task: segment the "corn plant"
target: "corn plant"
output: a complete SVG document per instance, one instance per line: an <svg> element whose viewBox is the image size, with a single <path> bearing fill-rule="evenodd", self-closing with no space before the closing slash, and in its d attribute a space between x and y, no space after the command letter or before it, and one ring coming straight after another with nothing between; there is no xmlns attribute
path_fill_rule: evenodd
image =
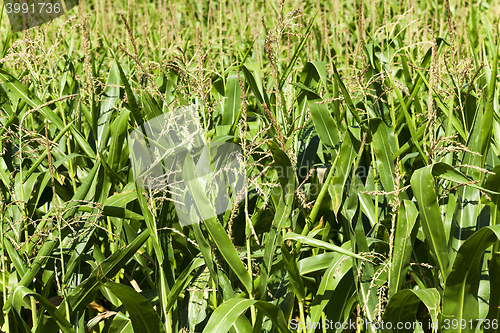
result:
<svg viewBox="0 0 500 333"><path fill-rule="evenodd" d="M0 101L0 284L0 332L310 332L500 332L500 132L498 88L498 7L496 2L426 1L206 1L92 1L66 4L65 15L26 30L9 25L6 12L1 22Z"/></svg>

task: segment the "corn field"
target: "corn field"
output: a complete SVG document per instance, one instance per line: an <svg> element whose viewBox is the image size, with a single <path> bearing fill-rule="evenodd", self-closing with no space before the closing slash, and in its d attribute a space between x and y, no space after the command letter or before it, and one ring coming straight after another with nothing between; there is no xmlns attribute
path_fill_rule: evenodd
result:
<svg viewBox="0 0 500 333"><path fill-rule="evenodd" d="M26 13L43 0L3 0L0 28L0 332L96 333L281 332L500 332L500 114L498 82L500 5L499 0L310 0L216 1L46 0L59 15L22 15L15 21L13 11Z"/></svg>

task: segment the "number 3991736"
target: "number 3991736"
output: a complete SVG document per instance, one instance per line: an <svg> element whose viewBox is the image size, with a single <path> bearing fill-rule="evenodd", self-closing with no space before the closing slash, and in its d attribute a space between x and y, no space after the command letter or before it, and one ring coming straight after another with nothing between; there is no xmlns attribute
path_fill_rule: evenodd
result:
<svg viewBox="0 0 500 333"><path fill-rule="evenodd" d="M32 4L24 3L23 4L17 3L6 3L5 6L6 11L8 14L15 13L23 13L27 14L29 13L33 14L52 13L61 13L61 7L59 3L54 4L50 3L36 2L38 3L30 3Z"/></svg>

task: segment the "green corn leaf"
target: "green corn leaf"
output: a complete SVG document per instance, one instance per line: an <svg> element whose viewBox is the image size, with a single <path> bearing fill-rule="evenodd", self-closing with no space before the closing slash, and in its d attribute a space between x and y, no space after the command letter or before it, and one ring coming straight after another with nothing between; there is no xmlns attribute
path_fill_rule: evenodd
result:
<svg viewBox="0 0 500 333"><path fill-rule="evenodd" d="M91 302L93 296L99 286L100 281L105 278L112 279L133 256L134 256L137 251L146 241L149 237L149 233L148 230L144 230L141 234L136 237L127 247L115 252L100 264L97 268L93 270L89 277L75 288L72 292L68 294L68 301L72 313L80 310Z"/></svg>
<svg viewBox="0 0 500 333"><path fill-rule="evenodd" d="M105 206L103 207L102 208L102 214L105 216L115 217L132 220L143 220L144 218L143 216L139 214L127 209L122 207L110 206ZM80 211L87 212L91 212L94 210L93 209L89 207L82 206L77 209Z"/></svg>
<svg viewBox="0 0 500 333"><path fill-rule="evenodd" d="M128 102L128 106L137 125L142 125L145 120L142 116L141 111L137 103L136 98L133 92L129 82L117 58L116 54L113 52L116 62L117 67L119 71L120 77L121 82L124 84ZM143 132L145 132L144 130L143 128Z"/></svg>
<svg viewBox="0 0 500 333"><path fill-rule="evenodd" d="M25 262L23 259L16 250L11 242L14 240L6 238L5 237L3 244L3 246L8 255L8 256L15 268L17 272L20 276L24 276L25 275L27 271L27 267Z"/></svg>
<svg viewBox="0 0 500 333"><path fill-rule="evenodd" d="M371 196L366 193L358 193L359 202L361 211L366 215L372 227L376 225L377 218L375 212L375 206ZM334 197L332 197L333 201Z"/></svg>
<svg viewBox="0 0 500 333"><path fill-rule="evenodd" d="M366 130L366 124L362 123L361 119L358 114L358 111L355 106L348 91L339 74L336 65L332 62L332 66L334 70L334 74L335 78L338 83L344 97L345 102L355 120L363 130Z"/></svg>
<svg viewBox="0 0 500 333"><path fill-rule="evenodd" d="M280 308L273 304L261 301L239 298L234 298L225 302L214 311L203 331L205 333L226 333L231 327L236 319L249 308L253 305L261 311L268 317L271 319L276 326L278 332L289 332L288 325Z"/></svg>
<svg viewBox="0 0 500 333"><path fill-rule="evenodd" d="M120 89L119 87L121 83L120 79L120 75L116 59L111 67L103 94L99 112L97 132L97 142L100 149L103 150L105 146L107 141L108 131L110 121L113 111L118 103L120 95Z"/></svg>
<svg viewBox="0 0 500 333"><path fill-rule="evenodd" d="M328 111L325 103L317 103L321 100L309 100L308 104L310 111L315 127L322 142L326 145L330 147L334 147L338 144L340 140L338 132L332 117Z"/></svg>
<svg viewBox="0 0 500 333"><path fill-rule="evenodd" d="M116 120L115 119L110 127L113 134L111 137L111 141L109 147L109 152L108 156L107 163L110 166L111 170L119 170L120 162L123 158L124 155L127 156L127 151L123 149L126 138L128 124L130 113L128 110L121 110Z"/></svg>
<svg viewBox="0 0 500 333"><path fill-rule="evenodd" d="M492 71L488 87L487 102L485 108L485 112L483 116L482 122L481 141L481 147L482 161L483 159L482 165L484 165L489 147L492 134L493 125L494 103L495 94L496 88L498 60L498 46L495 46L495 53L493 62L492 67Z"/></svg>
<svg viewBox="0 0 500 333"><path fill-rule="evenodd" d="M414 120L409 113L401 93L398 88L394 83L391 78L389 74L388 77L391 81L392 86L394 89L398 98L405 118L407 123L408 128L410 132L411 138L414 145L417 149L425 163L427 163L427 157L424 153L420 145L417 135L415 127Z"/></svg>
<svg viewBox="0 0 500 333"><path fill-rule="evenodd" d="M144 218L152 240L153 247L158 258L159 262L163 262L164 257L164 253L161 247L158 234L156 221L155 217L151 213L149 208L148 203L142 188L140 188L136 183L136 191L139 204L141 208L142 214Z"/></svg>
<svg viewBox="0 0 500 333"><path fill-rule="evenodd" d="M74 216L80 204L80 201L84 200L91 189L91 186L96 182L100 165L100 161L98 161L89 172L84 182L78 189L71 201L66 208L66 212L63 216L63 219L68 219Z"/></svg>
<svg viewBox="0 0 500 333"><path fill-rule="evenodd" d="M395 147L394 140L390 139L394 137L394 135L388 126L380 119L370 119L370 127L373 134L373 146L375 155L380 163L379 170L382 184L385 192L392 192L395 188L395 183L394 176L395 172L394 163L392 158ZM393 195L388 195L389 201Z"/></svg>
<svg viewBox="0 0 500 333"><path fill-rule="evenodd" d="M413 234L418 214L418 211L413 202L408 200L404 200L402 205L399 206L394 239L394 249L389 277L389 298L399 291L402 287L410 264L410 260L415 238Z"/></svg>
<svg viewBox="0 0 500 333"><path fill-rule="evenodd" d="M14 285L12 292L11 302L10 304L14 310L18 313L20 313L22 302L25 297L30 296L36 299L50 314L54 320L57 324L60 330L65 333L74 333L75 331L71 324L67 320L61 312L52 304L42 296L39 294L34 292L28 288L22 285Z"/></svg>
<svg viewBox="0 0 500 333"><path fill-rule="evenodd" d="M166 311L169 312L174 304L176 303L180 293L182 292L187 283L191 273L195 270L202 266L204 262L202 258L195 258L188 267L186 267L176 280L175 284L171 289L169 293L167 298Z"/></svg>
<svg viewBox="0 0 500 333"><path fill-rule="evenodd" d="M318 92L307 86L299 82L291 82L290 84L295 87L299 88L304 91L307 92L310 97L313 97L313 99L317 99L321 97L318 93Z"/></svg>
<svg viewBox="0 0 500 333"><path fill-rule="evenodd" d="M392 158L395 160L397 157L402 155L408 152L413 146L412 141L409 141L405 143L393 154ZM423 123L417 130L415 135L417 140L421 141L426 131L426 123ZM428 135L428 134L429 133L425 134Z"/></svg>
<svg viewBox="0 0 500 333"><path fill-rule="evenodd" d="M305 257L306 258L300 259L297 263L297 267L299 271L300 275L305 275L318 272L321 272L329 267L332 262L337 255L335 252L328 252L322 253L317 255Z"/></svg>
<svg viewBox="0 0 500 333"><path fill-rule="evenodd" d="M269 108L271 108L268 95L263 84L261 71L258 63L253 62L251 63L247 63L242 65L242 69L246 80L250 86L251 89L258 101L260 106L265 103Z"/></svg>
<svg viewBox="0 0 500 333"><path fill-rule="evenodd" d="M136 191L126 190L125 190L120 193L115 194L111 196L106 199L105 204L107 206L126 207L127 204L137 199L137 195ZM128 184L131 185L131 183Z"/></svg>
<svg viewBox="0 0 500 333"><path fill-rule="evenodd" d="M78 144L87 155L89 157L93 160L97 159L96 158L96 154L89 143L87 139L73 126L71 126L70 130L72 134L75 138Z"/></svg>
<svg viewBox="0 0 500 333"><path fill-rule="evenodd" d="M315 247L334 251L351 257L356 258L363 260L367 259L341 247L319 240L312 237L298 234L292 232L288 232L284 237L284 241L289 239L302 242L303 243Z"/></svg>
<svg viewBox="0 0 500 333"><path fill-rule="evenodd" d="M240 94L241 96L241 89L239 83L238 75L232 71L228 76L226 84L226 92L225 96L228 99L224 101L224 106L222 116L222 125L233 125L238 118L240 109L241 101Z"/></svg>
<svg viewBox="0 0 500 333"><path fill-rule="evenodd" d="M449 256L443 222L436 195L434 188L434 179L432 175L432 166L429 166L416 170L411 177L411 185L414 195L417 200L420 214L420 218L427 242L431 253L442 274L445 281L449 271Z"/></svg>
<svg viewBox="0 0 500 333"><path fill-rule="evenodd" d="M465 329L460 326L456 328L443 329L443 332L452 332L456 333L465 332L471 332L470 320L474 323L474 328L478 321L479 316L478 293L478 285L480 277L479 265L485 251L496 242L500 239L500 225L496 225L489 227L484 227L475 233L464 242L458 251L450 273L446 281L443 297L443 316L455 319L459 321L464 320L468 323Z"/></svg>
<svg viewBox="0 0 500 333"><path fill-rule="evenodd" d="M489 275L490 279L489 284L490 288L489 311L486 319L493 323L494 320L500 320L500 290L497 286L499 285L500 281L500 252L493 252L492 257L489 264ZM496 333L500 332L500 327L494 328L496 327L490 326L491 332ZM498 241L495 242L498 243Z"/></svg>
<svg viewBox="0 0 500 333"><path fill-rule="evenodd" d="M30 168L27 173L25 173L23 178L23 182L24 184L31 175L39 166L45 159L47 156L47 150L44 150L40 156L36 161ZM71 122L62 130L61 130L53 141L55 142L59 142L65 133L69 130L70 130L73 125L73 122Z"/></svg>
<svg viewBox="0 0 500 333"><path fill-rule="evenodd" d="M367 319L372 323L375 319L378 299L376 295L377 288L375 278L377 273L372 261L366 260L360 261L358 258L352 257L352 262L354 278L356 286L358 300L361 308ZM353 183L350 188L348 196L345 203L345 210L342 215L343 215L344 228L345 232L349 234L351 241L351 251L354 253L369 252L369 245L359 211L358 198L357 193L363 190L363 185L359 176L355 174ZM370 326L369 332L375 333L375 329Z"/></svg>
<svg viewBox="0 0 500 333"><path fill-rule="evenodd" d="M431 327L427 327L428 323L424 322L422 327L425 333L434 325L437 326L438 322L438 317L440 302L440 295L437 289L433 288L426 288L428 289L408 290L401 290L393 296L390 299L385 310L383 319L384 323L391 323L393 328L391 331L396 333L403 332L413 332L417 324L416 321L416 315L418 310L418 306L420 302L424 303L430 313L432 322ZM399 330L397 326L403 324L403 325ZM412 324L407 326L408 328L404 327L408 324Z"/></svg>
<svg viewBox="0 0 500 333"><path fill-rule="evenodd" d="M444 179L461 184L466 184L471 187L491 194L496 195L500 194L499 192L482 187L475 184L471 184L469 179L462 173L451 166L445 163L435 163L432 167L432 175Z"/></svg>
<svg viewBox="0 0 500 333"><path fill-rule="evenodd" d="M290 216L292 209L292 205L294 198L295 176L293 172L291 172L291 163L287 155L273 143L271 143L271 150L274 156L277 165L283 172L277 176L280 178L281 187L279 203L272 223L265 246L263 260L264 266L268 274L270 273L278 238L281 230L289 224ZM265 278L261 281L265 285L267 282Z"/></svg>
<svg viewBox="0 0 500 333"><path fill-rule="evenodd" d="M187 305L188 315L189 327L191 331L195 331L196 325L204 321L207 316L207 302L209 293L205 290L209 289L210 274L206 266L205 269L192 280L189 285L188 298L188 307Z"/></svg>
<svg viewBox="0 0 500 333"><path fill-rule="evenodd" d="M48 259L48 257L59 243L57 236L52 239L44 243L26 274L24 275L19 283L20 285L27 286L32 283L34 278ZM98 162L90 172L85 181L74 195L73 200L68 206L66 213L63 215L63 219L68 219L74 216L78 208L79 201L84 200L88 193L91 185L94 181L94 178L99 168L100 163Z"/></svg>
<svg viewBox="0 0 500 333"><path fill-rule="evenodd" d="M452 251L450 254L451 259L453 260L458 250L463 243L476 229L476 222L479 216L481 209L479 204L480 190L471 186L462 186L457 191L458 211L456 215L456 221L452 226L450 239ZM481 180L482 172L477 169L477 167L482 167L482 157L465 151L461 164L471 166L466 168L464 172L468 179L468 182L477 180ZM471 152L480 153L481 149L481 140L483 112L479 109L476 113L472 130L468 138L467 147Z"/></svg>
<svg viewBox="0 0 500 333"><path fill-rule="evenodd" d="M60 117L56 115L54 111L47 106L42 106L44 103L37 98L36 95L27 90L16 78L4 70L0 68L0 79L5 86L11 90L15 95L26 103L33 108L38 108L40 113L48 120L52 123L56 125L59 130L63 130L65 126Z"/></svg>
<svg viewBox="0 0 500 333"><path fill-rule="evenodd" d="M157 333L166 332L157 314L147 299L130 287L121 284L108 281L100 288L105 288L117 296L123 304L129 313L133 328L137 332Z"/></svg>
<svg viewBox="0 0 500 333"><path fill-rule="evenodd" d="M219 250L229 265L233 270L247 290L247 291L251 292L252 288L252 278L244 266L235 248L224 229L214 216L213 210L208 199L205 194L197 178L194 173L195 167L190 154L186 154L183 170L183 178L191 181L187 181L189 192L193 197L197 210L200 214L203 221Z"/></svg>
<svg viewBox="0 0 500 333"><path fill-rule="evenodd" d="M214 264L214 255L210 246L210 244L202 232L199 224L193 224L193 229L196 241L199 247L204 260L211 274L213 280L218 285L218 275L216 270L216 266Z"/></svg>
<svg viewBox="0 0 500 333"><path fill-rule="evenodd" d="M113 319L113 321L109 327L109 333L134 333L134 331L131 320L124 315L120 313L117 313Z"/></svg>
<svg viewBox="0 0 500 333"><path fill-rule="evenodd" d="M323 275L317 292L317 296L315 297L311 306L311 322L319 322L321 314L324 310L326 306L331 299L335 292L337 287L343 278L352 268L352 260L345 260L349 257L339 253L335 255L335 259L331 261L331 264ZM351 247L350 242L346 242L343 246L346 250ZM309 332L314 332L314 330L310 330Z"/></svg>
<svg viewBox="0 0 500 333"><path fill-rule="evenodd" d="M282 244L282 251L281 251L285 265L289 275L292 288L296 296L298 301L301 302L304 300L305 294L304 285L297 266L295 257L292 252L292 254L288 253L288 251Z"/></svg>
<svg viewBox="0 0 500 333"><path fill-rule="evenodd" d="M313 24L316 18L318 13L316 13L310 23L304 35L301 39L300 43L298 44L296 48L289 64L288 64L279 80L279 90L283 90L282 89L296 62L312 30Z"/></svg>

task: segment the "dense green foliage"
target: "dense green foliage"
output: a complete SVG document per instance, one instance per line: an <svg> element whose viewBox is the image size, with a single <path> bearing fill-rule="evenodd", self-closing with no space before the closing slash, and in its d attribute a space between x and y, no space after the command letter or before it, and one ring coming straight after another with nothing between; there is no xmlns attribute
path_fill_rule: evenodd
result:
<svg viewBox="0 0 500 333"><path fill-rule="evenodd" d="M335 327L327 332L353 331L352 323L362 320L378 324L359 326L357 330L399 332L497 332L500 318L500 115L497 82L499 1L418 0L342 1L152 1L86 1L54 21L23 32L11 33L5 12L0 27L0 235L1 332L67 332L324 332L304 323L326 322ZM248 180L247 197L224 214L182 227L170 193L145 189L135 183L130 161L128 134L148 120L184 105L196 105L205 141L235 143L241 147ZM195 205L205 214L213 209L201 191Z"/></svg>

